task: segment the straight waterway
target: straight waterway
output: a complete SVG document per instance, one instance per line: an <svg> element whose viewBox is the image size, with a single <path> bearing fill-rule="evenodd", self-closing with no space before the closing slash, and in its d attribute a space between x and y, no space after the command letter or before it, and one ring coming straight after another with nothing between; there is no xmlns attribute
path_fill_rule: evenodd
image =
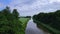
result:
<svg viewBox="0 0 60 34"><path fill-rule="evenodd" d="M25 33L28 34L49 34L45 32L41 29L37 28L37 25L33 22L32 18L31 21L30 19L27 25Z"/></svg>

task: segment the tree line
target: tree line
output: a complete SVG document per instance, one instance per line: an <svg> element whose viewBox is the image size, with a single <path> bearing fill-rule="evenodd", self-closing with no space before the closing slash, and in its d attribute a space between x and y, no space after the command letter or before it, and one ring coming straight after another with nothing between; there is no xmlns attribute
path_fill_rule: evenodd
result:
<svg viewBox="0 0 60 34"><path fill-rule="evenodd" d="M40 24L41 22L50 26L53 28L57 29L57 30L60 30L60 10L58 10L54 12L44 13L43 12L33 16L33 20L36 24ZM39 23L36 22L36 21L40 21ZM35 20L37 20L35 21Z"/></svg>

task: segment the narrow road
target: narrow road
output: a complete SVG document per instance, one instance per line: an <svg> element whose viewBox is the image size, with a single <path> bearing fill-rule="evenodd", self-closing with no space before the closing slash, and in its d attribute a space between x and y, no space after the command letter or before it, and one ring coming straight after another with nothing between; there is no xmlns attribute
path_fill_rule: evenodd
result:
<svg viewBox="0 0 60 34"><path fill-rule="evenodd" d="M42 30L37 28L36 24L34 23L32 19L28 22L25 33L28 34L48 34Z"/></svg>

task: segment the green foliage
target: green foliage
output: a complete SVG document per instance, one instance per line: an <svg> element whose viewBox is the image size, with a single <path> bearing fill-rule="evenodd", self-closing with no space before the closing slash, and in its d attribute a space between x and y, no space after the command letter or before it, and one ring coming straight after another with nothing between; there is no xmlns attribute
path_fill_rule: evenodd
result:
<svg viewBox="0 0 60 34"><path fill-rule="evenodd" d="M26 18L31 18L31 16L26 16Z"/></svg>
<svg viewBox="0 0 60 34"><path fill-rule="evenodd" d="M17 11L17 9L14 9L12 13L14 15L12 16L16 16L14 17L18 19L19 13Z"/></svg>
<svg viewBox="0 0 60 34"><path fill-rule="evenodd" d="M60 10L57 10L56 12L44 13L40 13L38 14L33 16L33 21L39 25L40 23L41 21L43 23L50 26L55 29L60 30ZM36 18L37 21L35 21ZM36 22L39 21L40 21L40 22Z"/></svg>
<svg viewBox="0 0 60 34"><path fill-rule="evenodd" d="M20 19L17 19L19 15L15 12L17 12L15 9L13 13L12 14L9 8L10 7L5 7L7 8L1 11L0 12L0 34L21 34L21 32L22 26L20 21L18 20ZM24 31L23 30L23 32L24 32Z"/></svg>

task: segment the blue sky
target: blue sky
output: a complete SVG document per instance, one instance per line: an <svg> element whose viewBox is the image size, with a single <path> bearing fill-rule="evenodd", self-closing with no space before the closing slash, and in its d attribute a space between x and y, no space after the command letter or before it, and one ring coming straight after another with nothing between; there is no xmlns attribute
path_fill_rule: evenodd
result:
<svg viewBox="0 0 60 34"><path fill-rule="evenodd" d="M37 14L41 12L52 12L58 10L60 10L60 0L0 0L0 10L4 9L6 6L9 6L11 10L15 8L17 9L20 14L21 15L26 16L27 15L31 15L31 16L35 14Z"/></svg>

